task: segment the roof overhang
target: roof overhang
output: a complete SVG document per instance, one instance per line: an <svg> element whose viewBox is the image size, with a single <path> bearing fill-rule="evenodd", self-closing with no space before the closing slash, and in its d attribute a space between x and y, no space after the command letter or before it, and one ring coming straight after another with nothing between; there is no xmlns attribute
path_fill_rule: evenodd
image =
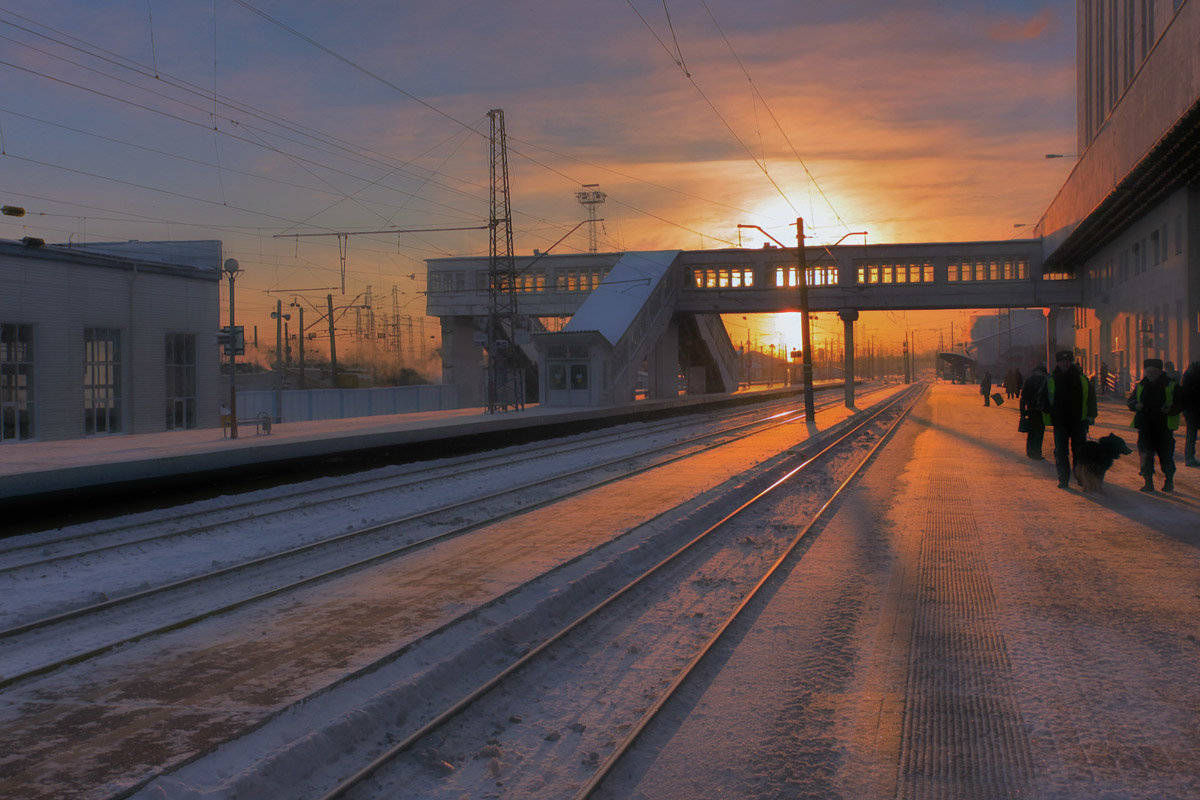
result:
<svg viewBox="0 0 1200 800"><path fill-rule="evenodd" d="M1073 271L1088 258L1110 243L1123 231L1180 188L1200 182L1200 99L1179 120L1138 163L1045 259L1044 268L1049 271Z"/></svg>

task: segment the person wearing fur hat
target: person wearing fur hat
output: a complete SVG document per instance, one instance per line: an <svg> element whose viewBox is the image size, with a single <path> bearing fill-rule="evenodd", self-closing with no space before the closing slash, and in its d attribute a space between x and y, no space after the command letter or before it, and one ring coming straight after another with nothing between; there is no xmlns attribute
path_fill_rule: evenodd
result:
<svg viewBox="0 0 1200 800"><path fill-rule="evenodd" d="M1173 432L1179 425L1178 383L1166 376L1162 359L1148 357L1144 362L1144 376L1129 397L1128 406L1135 414L1130 426L1138 429L1138 450L1141 464L1140 473L1145 479L1140 491L1153 492L1154 460L1157 455L1165 480L1161 490L1168 492L1173 491L1173 476L1175 472L1174 453L1175 445Z"/></svg>

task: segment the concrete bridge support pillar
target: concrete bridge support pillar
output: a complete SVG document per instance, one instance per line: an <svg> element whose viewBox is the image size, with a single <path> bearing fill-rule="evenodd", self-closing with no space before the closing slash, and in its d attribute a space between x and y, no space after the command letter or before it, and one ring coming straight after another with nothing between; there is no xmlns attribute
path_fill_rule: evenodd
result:
<svg viewBox="0 0 1200 800"><path fill-rule="evenodd" d="M656 398L673 398L678 396L679 382L678 376L680 360L679 355L679 328L675 322L671 322L654 347L648 370L650 374L648 378L652 384L650 396Z"/></svg>
<svg viewBox="0 0 1200 800"><path fill-rule="evenodd" d="M1051 305L1045 310L1046 318L1046 363L1050 372L1053 372L1055 365L1055 354L1060 348L1057 339L1058 318L1060 309L1058 305Z"/></svg>
<svg viewBox="0 0 1200 800"><path fill-rule="evenodd" d="M482 346L475 341L476 326L474 316L454 316L441 318L442 364L442 383L458 386L459 406L463 408L481 407L485 404L483 391L484 371Z"/></svg>
<svg viewBox="0 0 1200 800"><path fill-rule="evenodd" d="M845 401L846 408L854 408L854 385L855 371L854 348L854 328L853 323L860 317L857 309L842 309L837 313L844 323L844 359Z"/></svg>

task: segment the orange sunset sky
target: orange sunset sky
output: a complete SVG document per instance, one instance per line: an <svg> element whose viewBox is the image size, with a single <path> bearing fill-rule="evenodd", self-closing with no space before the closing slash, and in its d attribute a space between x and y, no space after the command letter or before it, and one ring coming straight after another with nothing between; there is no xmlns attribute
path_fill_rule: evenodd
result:
<svg viewBox="0 0 1200 800"><path fill-rule="evenodd" d="M0 12L0 202L26 207L26 218L0 218L2 238L41 237L50 242L218 238L246 272L238 280L239 321L273 340L274 302L350 303L370 285L381 310L390 311L394 286L405 314L422 315L425 258L488 253L487 231L349 236L346 295L340 293L338 238L301 234L483 225L488 217L488 109L505 110L516 251L545 250L587 216L574 197L583 184L598 184L607 195L599 237L602 251L761 246L764 237L736 225L758 224L783 241L793 241L796 216L818 244L866 229L869 242L1009 239L1035 223L1073 164L1044 155L1075 151L1074 2L923 2L771 0L640 0L491 2L159 0L62 0ZM897 313L869 323L880 337L949 320ZM783 342L788 322L751 320L752 333ZM586 225L553 252L587 251ZM730 328L735 343L748 333Z"/></svg>

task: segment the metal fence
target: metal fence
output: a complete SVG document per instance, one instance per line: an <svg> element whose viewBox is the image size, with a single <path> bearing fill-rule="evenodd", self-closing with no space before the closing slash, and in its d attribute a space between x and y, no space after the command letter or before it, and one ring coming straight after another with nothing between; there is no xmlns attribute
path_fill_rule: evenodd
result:
<svg viewBox="0 0 1200 800"><path fill-rule="evenodd" d="M336 419L457 409L458 391L455 385L436 384L413 386L359 389L326 389L270 391L238 391L237 398L239 419L252 419L263 412L275 419L290 422ZM275 406L279 397L280 407Z"/></svg>

